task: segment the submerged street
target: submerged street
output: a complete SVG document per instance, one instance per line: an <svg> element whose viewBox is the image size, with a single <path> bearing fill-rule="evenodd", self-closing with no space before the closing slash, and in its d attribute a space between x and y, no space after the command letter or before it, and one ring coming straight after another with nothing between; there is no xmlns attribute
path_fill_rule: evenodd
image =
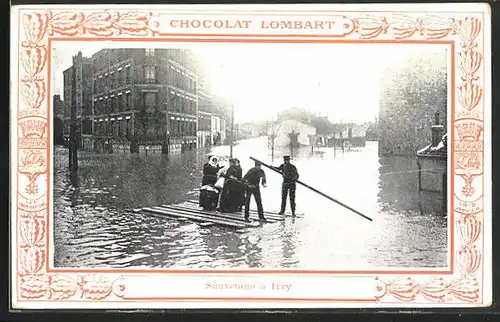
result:
<svg viewBox="0 0 500 322"><path fill-rule="evenodd" d="M79 171L76 178L70 179L68 168L68 150L61 147L54 147L54 227L55 267L139 267L172 268L262 268L355 269L410 267L445 267L447 263L447 216L442 213L442 202L440 193L422 192L419 197L417 185L416 158L396 157L378 158L377 142L368 142L366 147L343 152L329 148L276 151L273 165L279 165L284 154L292 154L292 163L298 168L300 180L372 218L371 222L298 184L296 193L297 213L305 213L303 218L288 218L282 222L272 223L240 233L221 227L201 227L193 222L135 214L132 209L180 202L197 198L207 154L229 155L229 146L217 146L212 149L190 151L177 155L164 156L160 154L139 155L79 153ZM250 156L271 164L271 157L266 137L238 142L232 153L241 161L244 174L253 166ZM278 211L281 200L281 176L264 168L268 181L268 188L261 188L264 210ZM251 209L257 208L252 198Z"/></svg>

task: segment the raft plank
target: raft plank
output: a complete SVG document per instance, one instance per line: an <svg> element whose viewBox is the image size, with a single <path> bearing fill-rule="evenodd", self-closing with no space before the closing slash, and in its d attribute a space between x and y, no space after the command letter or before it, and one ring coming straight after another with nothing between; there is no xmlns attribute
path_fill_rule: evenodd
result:
<svg viewBox="0 0 500 322"><path fill-rule="evenodd" d="M240 223L224 221L218 220L214 218L213 219L209 218L203 218L198 216L182 213L176 212L172 210L162 209L156 209L154 208L143 208L142 211L152 213L161 214L167 216L179 218L185 218L200 222L211 222L218 225L230 227L235 228L245 228L249 226Z"/></svg>
<svg viewBox="0 0 500 322"><path fill-rule="evenodd" d="M218 217L213 215L212 213L196 212L190 209L185 209L177 207L174 205L166 205L162 206L157 206L152 209L157 209L164 210L173 211L179 214L184 214L188 216L193 216L206 219L208 221L222 221L231 223L242 224L246 227L255 227L259 225L259 222L247 222L242 219L231 217Z"/></svg>
<svg viewBox="0 0 500 322"><path fill-rule="evenodd" d="M180 204L184 207L194 211L197 211L217 216L222 215L226 215L230 216L234 218L239 218L244 219L244 212L228 213L222 213L214 211L213 212L207 211L206 211L191 203L183 203L185 204ZM268 221L272 221L273 222L278 221L282 221L286 218L285 217L280 215L275 215L264 212L264 215ZM258 219L258 213L256 212L251 212L251 210L249 214L251 219Z"/></svg>
<svg viewBox="0 0 500 322"><path fill-rule="evenodd" d="M159 209L166 209L176 211L180 213L188 214L202 218L221 220L228 222L234 223L243 224L247 227L254 227L258 225L258 222L246 222L243 218L239 218L231 216L216 216L212 213L198 211L194 211L190 209L184 209L180 207L176 207L175 205L161 205L163 206L154 207L154 209L158 208Z"/></svg>
<svg viewBox="0 0 500 322"><path fill-rule="evenodd" d="M225 218L232 220L236 220L238 221L245 222L243 213L225 213L205 211L201 209L190 206L174 205L163 205L160 207L167 207L185 211L192 212L199 214L203 214L216 217ZM281 221L285 218L276 218L266 217L266 222L273 223L271 222ZM258 220L258 214L250 214L250 219Z"/></svg>
<svg viewBox="0 0 500 322"><path fill-rule="evenodd" d="M279 213L279 212L272 211L268 211L264 210L264 215L268 214L272 215L281 216ZM185 202L198 205L200 201L196 200L189 200ZM304 213L296 213L296 217L300 217L304 216ZM293 215L289 212L285 212L285 213L283 216L292 216ZM250 213L255 212L253 213L257 213L257 210L255 209L250 209Z"/></svg>
<svg viewBox="0 0 500 322"><path fill-rule="evenodd" d="M162 214L152 213L149 212L145 215L152 216L163 219L168 219L166 215ZM145 214L142 212L144 208L140 208L138 209L134 209L133 211L134 213ZM189 219L181 217L176 217L177 221L179 222L183 222Z"/></svg>

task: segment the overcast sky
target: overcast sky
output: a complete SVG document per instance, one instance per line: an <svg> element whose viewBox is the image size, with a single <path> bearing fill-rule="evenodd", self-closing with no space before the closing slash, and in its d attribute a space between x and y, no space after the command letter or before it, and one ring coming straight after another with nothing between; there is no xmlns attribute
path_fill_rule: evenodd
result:
<svg viewBox="0 0 500 322"><path fill-rule="evenodd" d="M371 121L377 116L379 101L379 72L389 64L404 63L409 54L416 51L423 55L445 50L442 45L375 44L235 44L187 44L181 46L191 48L200 57L207 69L214 92L233 102L235 109L235 122L269 119L282 109L290 107L301 107L326 115L333 121L360 122ZM53 55L53 94L63 94L63 70L71 66L73 56L80 50L85 56L90 56L102 48L151 47L173 48L172 44L161 44L155 43L150 46L144 43L117 43L109 42L109 44L84 42L54 42Z"/></svg>

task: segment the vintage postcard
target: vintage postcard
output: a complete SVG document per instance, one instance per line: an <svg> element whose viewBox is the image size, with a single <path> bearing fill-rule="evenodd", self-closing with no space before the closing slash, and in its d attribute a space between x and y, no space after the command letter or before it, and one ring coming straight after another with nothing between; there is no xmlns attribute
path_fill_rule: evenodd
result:
<svg viewBox="0 0 500 322"><path fill-rule="evenodd" d="M485 307L492 303L492 274L490 9L486 4L450 4L432 5L116 5L16 6L12 12L11 83L11 296L13 309L150 308L392 308Z"/></svg>

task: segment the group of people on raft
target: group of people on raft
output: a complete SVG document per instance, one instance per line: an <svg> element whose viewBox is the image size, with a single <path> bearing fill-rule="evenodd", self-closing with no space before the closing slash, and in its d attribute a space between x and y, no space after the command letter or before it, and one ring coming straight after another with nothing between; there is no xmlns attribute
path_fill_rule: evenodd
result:
<svg viewBox="0 0 500 322"><path fill-rule="evenodd" d="M202 186L200 190L200 194L199 205L205 210L217 210L220 212L239 212L245 209L245 220L249 222L249 208L252 195L257 205L257 210L260 220L265 221L260 190L260 183L265 188L267 185L265 172L262 170L260 162L256 161L254 166L243 177L243 171L239 160L235 158L229 159L229 164L226 166L220 166L217 156L209 156L209 161L203 166L203 173ZM277 170L283 175L282 198L280 214L284 214L286 205L287 194L289 195L292 214L294 217L296 208L295 199L296 181L300 177L296 167L290 163L290 156L284 156L284 162L280 167L272 167Z"/></svg>

